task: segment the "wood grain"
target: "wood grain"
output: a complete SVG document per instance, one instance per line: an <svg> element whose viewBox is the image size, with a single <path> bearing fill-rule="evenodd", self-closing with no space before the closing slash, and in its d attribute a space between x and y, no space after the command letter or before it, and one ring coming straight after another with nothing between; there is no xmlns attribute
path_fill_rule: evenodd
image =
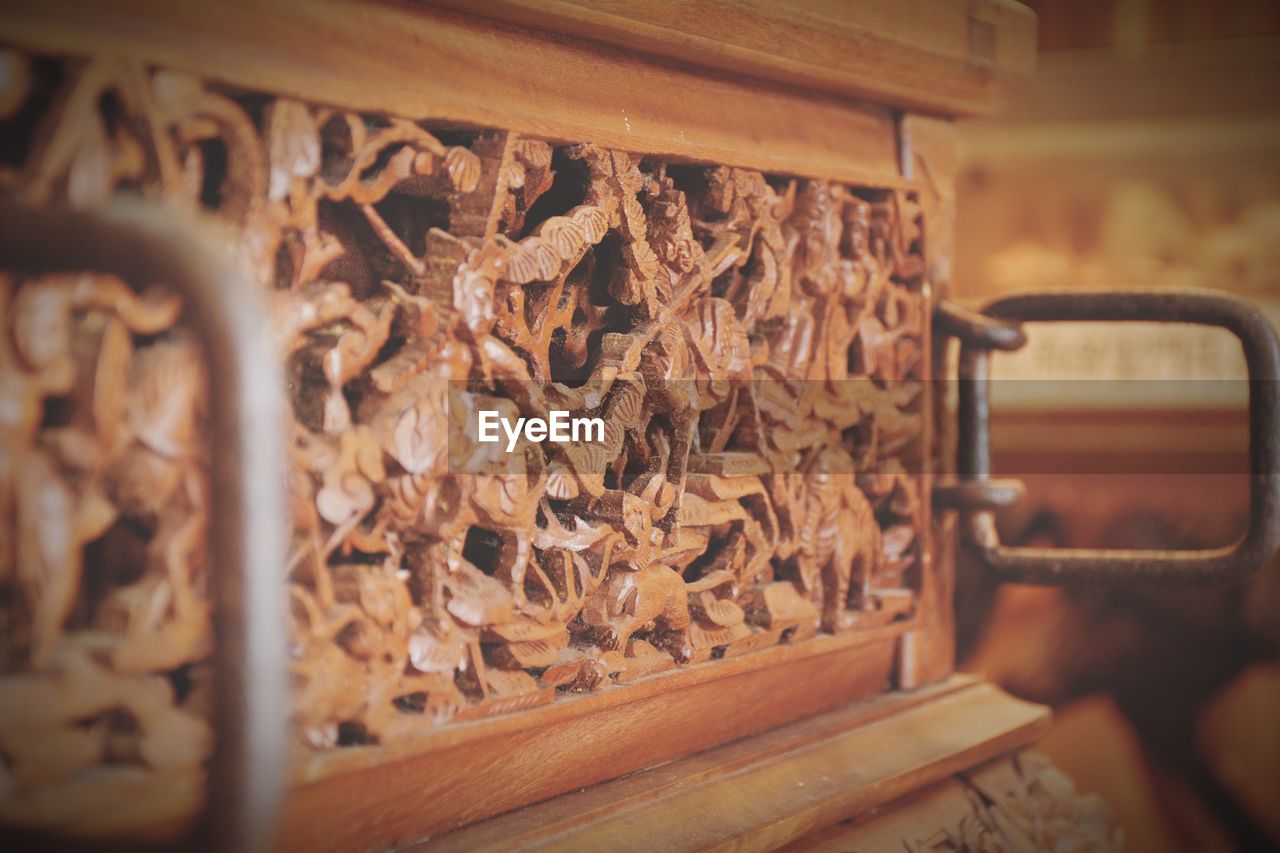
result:
<svg viewBox="0 0 1280 853"><path fill-rule="evenodd" d="M1025 752L1000 758L917 791L888 808L802 839L786 849L813 851L875 851L922 850L939 851L1084 849L1113 850L1126 847L1108 806L1095 795L1077 795L1071 780L1036 753Z"/></svg>
<svg viewBox="0 0 1280 853"><path fill-rule="evenodd" d="M738 738L761 732L797 717L822 713L882 691L891 678L895 654L892 636L854 645L845 642L840 650L725 676L720 668L705 668L711 676L681 688L672 682L697 675L700 668L587 697L572 703L450 728L419 744L431 750L409 758L373 749L365 751L366 770L354 768L355 749L309 763L307 772L320 779L292 790L277 845L286 850L382 848L437 834L484 818ZM683 725L682 720L714 720L713 724Z"/></svg>
<svg viewBox="0 0 1280 853"><path fill-rule="evenodd" d="M560 0L424 0L429 3L626 48L648 52L685 65L698 64L734 75L749 75L834 94L951 115L987 114L997 109L1031 75L1035 61L1036 16L1028 7L1008 0L980 0L963 4L940 0L865 0L856 4L794 0L651 0L647 2Z"/></svg>
<svg viewBox="0 0 1280 853"><path fill-rule="evenodd" d="M951 265L955 220L955 121L910 113L902 116L900 124L900 161L904 175L915 182L917 196L927 224L925 260L928 267L929 299L944 298L950 289ZM922 588L916 629L904 636L899 663L899 686L910 689L943 679L954 670L955 656L951 525L955 519L945 514L934 515L931 542L925 553L923 570L929 580ZM931 449L932 456L923 468L922 491L931 495L934 472L951 470L943 448L951 447L947 433L950 413L930 394L922 415L927 436L922 445ZM946 353L928 333L928 346L924 358L932 363L933 376L947 376Z"/></svg>
<svg viewBox="0 0 1280 853"><path fill-rule="evenodd" d="M852 850L900 850L907 844L920 843L946 826L958 825L973 814L973 802L962 782L954 778L948 778L912 793L881 814L877 814L864 821L854 820L831 827L793 844L788 850L804 850L810 853L841 853Z"/></svg>
<svg viewBox="0 0 1280 853"><path fill-rule="evenodd" d="M46 4L0 8L0 26L8 41L40 51L113 56L184 70L211 79L356 110L509 129L545 138L589 142L635 152L876 185L901 185L892 110L818 93L678 67L614 48L551 37L538 31L437 10L335 0L261 4L240 0L175 4L144 0L87 6L74 0L52 0Z"/></svg>
<svg viewBox="0 0 1280 853"><path fill-rule="evenodd" d="M0 11L6 38L38 52L87 57L103 88L142 86L125 107L159 96L169 114L149 124L164 142L173 124L186 168L217 176L218 166L185 149L194 138L226 147L227 187L190 198L267 245L285 217L276 206L309 197L330 127L330 106L352 111L337 120L356 139L382 138L389 121L408 139L415 177L376 155L382 143L369 142L351 161L393 174L375 182L362 167L324 190L372 226L371 251L415 285L438 260L440 281L453 282L461 258L415 254L374 209L396 186L412 184L394 204L418 205L447 165L454 228L476 248L506 226L499 254L528 236L504 214L508 188L490 179L522 156L519 186L543 179L558 142L601 142L617 152L581 145L564 157L589 156L605 184L623 170L631 196L668 178L639 171L691 160L851 182L851 225L836 216L836 229L866 227L845 259L902 279L897 309L914 304L921 351L895 346L893 362L928 365L929 280L945 280L954 173L951 118L898 113L891 105L913 104L947 113L975 109L1008 82L1000 71L1002 14L1026 23L1001 0L975 1L959 19L932 0L868 5L856 26L831 10L768 3L746 8L751 27L735 27L723 4L705 4L702 34L673 6L654 6L668 20L630 29L636 40L613 43L604 30L490 20L443 10L332 0L310 3L167 4L133 0L104 9L57 0L38 9ZM951 561L942 555L898 570L922 597L916 618L795 643L686 668L582 696L551 700L559 682L539 685L544 706L432 730L412 719L386 737L348 736L339 749L300 757L279 843L282 848L380 847L412 841L858 701L889 687L918 687L952 671ZM940 691L895 696L731 749L656 789L621 788L632 792L599 823L597 839L627 846L630 823L657 828L666 816L655 795L699 818L689 839L654 832L644 843L776 845L1017 743L1041 722L1042 711L993 702L981 687L954 681ZM322 293L353 327L329 386L332 400L381 350L391 314L381 295L365 306L344 283ZM125 177L149 188L164 181L122 156L87 161L111 166L91 188L105 199ZM339 656L328 694L388 704L401 696L379 695ZM321 690L296 706L336 747L352 714L324 709ZM395 584L361 563L338 568L345 595L359 581L370 602ZM703 37L726 45L693 68L656 48L667 30L690 34L672 49L695 54ZM51 159L27 193L40 204L56 201L63 167ZM280 291L280 252L255 254L262 281ZM826 513L806 538L854 529L847 513ZM547 812L535 837L558 844L569 825ZM803 205L826 203L818 180L791 182ZM966 37L966 59L937 48L935 30ZM722 792L730 777L766 805L749 809ZM816 282L824 263L817 238L802 253ZM913 48L895 34L915 15L921 42ZM397 678L407 670L400 658L367 653ZM305 276L290 266L288 284L310 284L323 266L318 260ZM673 182L663 204L685 209ZM916 99L932 77L939 99ZM576 3L545 4L573 19ZM927 427L915 455L928 455L932 442ZM821 316L807 303L798 303L797 317ZM934 56L919 67L896 56ZM859 69L864 61L881 66L878 76ZM756 175L761 193L774 192L773 184ZM316 251L333 249L308 231ZM494 9L532 9L514 1ZM831 600L848 604L848 588Z"/></svg>
<svg viewBox="0 0 1280 853"><path fill-rule="evenodd" d="M438 839L421 849L462 850L535 849L589 846L614 850L773 849L828 825L893 801L900 796L1028 743L1048 726L1047 710L1012 698L990 685L959 676L940 686L916 693L886 696L805 721L751 739L548 802Z"/></svg>

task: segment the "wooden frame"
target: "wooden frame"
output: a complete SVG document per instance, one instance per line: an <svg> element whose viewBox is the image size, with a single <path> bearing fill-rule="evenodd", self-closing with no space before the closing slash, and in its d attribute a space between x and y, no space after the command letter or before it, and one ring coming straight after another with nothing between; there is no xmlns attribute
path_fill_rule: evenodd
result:
<svg viewBox="0 0 1280 853"><path fill-rule="evenodd" d="M807 846L819 831L854 816L870 814L916 791L1029 743L1048 729L1049 716L1043 707L1013 699L991 685L971 676L958 676L916 692L889 694L777 729L766 734L563 797L433 840L432 847L444 850L480 850L629 845L642 838L644 846L667 850L772 850L797 841ZM942 814L913 814L915 832L922 836L942 822ZM852 849L879 849L856 844Z"/></svg>
<svg viewBox="0 0 1280 853"><path fill-rule="evenodd" d="M282 848L304 850L326 845L393 845L440 834L476 821L704 749L761 732L790 721L838 708L882 692L892 682L898 626L872 633L816 640L816 648L780 647L748 655L726 666L701 665L527 712L454 725L395 750L350 749L309 760L296 768L298 784L288 798L279 838ZM719 721L715 728L672 725L675 720L701 717ZM795 690L797 684L821 685L821 689Z"/></svg>
<svg viewBox="0 0 1280 853"><path fill-rule="evenodd" d="M557 36L528 28L539 12L518 1L496 6L494 22L450 11L331 0L306 4L246 5L242 14L215 4L168 4L140 0L106 9L65 2L0 13L5 37L26 48L59 54L113 56L192 72L205 78L358 110L465 125L509 129L557 140L587 140L627 151L917 192L931 228L927 259L937 288L944 288L952 217L951 121L928 114L988 111L1029 68L1027 51L993 46L1025 43L1030 15L998 0L984 0L969 17L965 50L944 39L913 49L921 64L895 63L890 73L844 49L848 29L824 34L816 54L855 58L811 79L820 63L779 62L752 43L779 22L780 9L753 17L754 36L732 44L721 27L679 47L681 52L719 39L727 48L702 56L703 69L674 64L659 35L671 23L606 20L561 3L546 20ZM453 724L414 741L387 747L353 747L298 761L279 842L290 847L397 843L448 830L552 796L844 706L892 687L912 689L947 679L952 670L951 567L947 529L940 524L924 561L919 610L913 619L839 636L826 636L686 668L516 714ZM905 47L854 33L881 58ZM716 721L714 726L673 728L669 722L688 714ZM799 35L819 36L824 21L812 18ZM933 412L926 410L925 446L933 446ZM921 0L915 14L937 13L938 4ZM932 87L948 71L956 72L940 93ZM924 471L923 500L928 505L930 471ZM726 73L741 67L753 77Z"/></svg>

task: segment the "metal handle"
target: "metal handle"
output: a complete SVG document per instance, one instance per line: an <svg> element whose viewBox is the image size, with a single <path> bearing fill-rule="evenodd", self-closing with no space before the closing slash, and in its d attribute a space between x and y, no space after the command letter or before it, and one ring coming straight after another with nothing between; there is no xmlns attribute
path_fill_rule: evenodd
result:
<svg viewBox="0 0 1280 853"><path fill-rule="evenodd" d="M267 312L258 293L198 231L162 209L139 202L117 201L94 213L31 208L10 202L0 203L0 268L23 273L96 272L113 274L134 285L156 282L175 288L184 298L184 319L191 325L208 358L212 423L212 493L210 527L215 644L213 654L215 751L210 761L205 811L179 848L260 849L268 844L286 782L287 680L284 585L281 574L285 553L283 385Z"/></svg>
<svg viewBox="0 0 1280 853"><path fill-rule="evenodd" d="M1007 581L1048 584L1079 580L1148 580L1227 581L1250 574L1264 565L1280 544L1280 415L1276 386L1280 378L1280 344L1269 322L1254 308L1239 300L1208 291L1162 289L1095 292L1066 291L1021 294L998 299L978 314L941 302L934 317L937 329L960 338L957 461L958 484L935 488L937 506L962 511L961 539L990 571ZM990 480L989 420L989 364L992 349L1015 349L1022 345L1019 324L1023 322L1173 322L1222 327L1233 333L1242 343L1249 376L1250 472L1250 519L1245 535L1233 546L1208 550L1130 550L1046 549L1005 546L999 541L993 509L1017 498L1020 482Z"/></svg>

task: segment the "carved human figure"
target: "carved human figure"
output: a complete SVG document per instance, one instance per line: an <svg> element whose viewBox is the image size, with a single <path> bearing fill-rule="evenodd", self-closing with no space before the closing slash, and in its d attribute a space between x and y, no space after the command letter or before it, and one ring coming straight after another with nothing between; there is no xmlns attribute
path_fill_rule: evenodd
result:
<svg viewBox="0 0 1280 853"><path fill-rule="evenodd" d="M813 453L801 466L803 497L803 521L798 532L800 563L805 585L811 589L821 586L823 628L833 632L846 630L856 624L856 611L870 603L870 581L876 574L881 556L880 530L870 504L855 483L852 459L842 451L832 448L822 448Z"/></svg>
<svg viewBox="0 0 1280 853"><path fill-rule="evenodd" d="M633 673L814 632L852 629L872 596L903 583L928 517L911 488L864 479L871 500L856 487L848 446L865 478L887 470L921 433L919 396L902 380L920 376L926 318L921 288L923 226L909 191L859 187L522 137L509 131L434 126L427 116L365 115L124 62L27 62L3 109L44 114L21 167L0 166L0 187L33 202L98 206L122 190L217 219L216 232L268 297L288 378L289 556L280 576L289 589L294 721L306 749L402 739L457 718L515 710ZM30 676L54 686L53 666L115 688L158 673L177 684L207 664L212 639L206 586L208 505L203 364L172 295L97 275L23 281L1 276L0 305L0 582L31 630L0 648ZM573 447L543 446L475 473L455 470L450 450L468 414L449 393L459 387L516 417L563 409L604 417L605 441ZM92 667L81 666L67 649L101 643ZM185 713L189 697L156 692L156 702ZM848 376L872 378L859 393L832 392Z"/></svg>

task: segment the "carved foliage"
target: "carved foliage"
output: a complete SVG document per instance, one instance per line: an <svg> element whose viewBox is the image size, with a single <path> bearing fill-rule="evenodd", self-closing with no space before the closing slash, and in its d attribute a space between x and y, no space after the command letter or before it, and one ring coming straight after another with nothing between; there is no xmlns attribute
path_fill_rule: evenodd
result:
<svg viewBox="0 0 1280 853"><path fill-rule="evenodd" d="M677 165L589 145L554 145L509 133L464 131L223 89L175 73L100 62L59 65L52 98L20 161L0 166L2 191L39 203L97 204L128 190L223 221L228 245L270 297L288 377L292 549L288 565L296 730L302 747L390 741L431 726L553 701L558 691L596 689L693 662L889 621L912 612L924 518L916 477L925 334L921 220L909 194L713 167ZM203 458L204 378L172 299L99 277L4 279L0 369L6 417L0 454L0 583L9 594L1 691L48 690L66 743L86 741L74 759L9 751L28 723L0 718L0 750L14 779L68 779L106 754L67 727L123 707L131 716L140 766L198 768L203 746L158 759L154 739L197 728L209 629L203 587L208 459ZM447 446L470 413L447 403L451 380L514 416L567 408L605 418L605 442L574 447L532 446L478 475L450 473ZM74 676L101 688L89 711L64 692ZM0 99L14 122L40 109L22 92Z"/></svg>

